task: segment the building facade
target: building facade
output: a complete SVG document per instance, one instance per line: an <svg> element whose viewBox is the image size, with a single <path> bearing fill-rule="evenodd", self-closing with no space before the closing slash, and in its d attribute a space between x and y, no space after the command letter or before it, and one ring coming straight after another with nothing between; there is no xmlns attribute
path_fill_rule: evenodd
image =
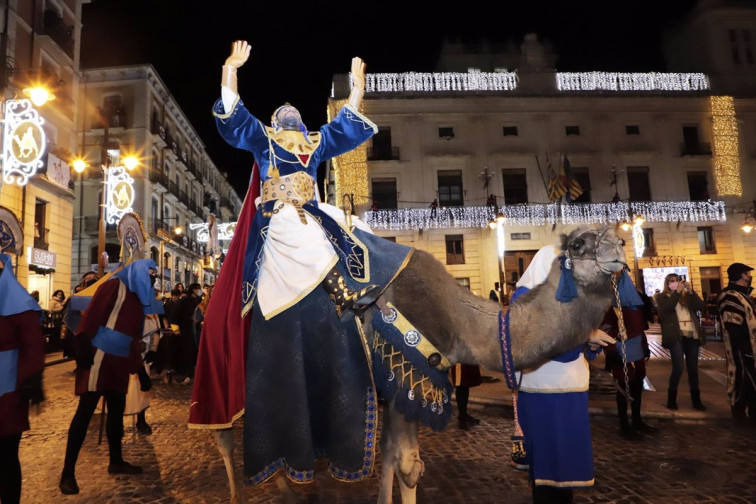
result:
<svg viewBox="0 0 756 504"><path fill-rule="evenodd" d="M8 0L0 10L2 32L0 36L0 80L2 90L4 121L8 123L7 105L12 101L25 99L24 90L41 84L54 94L55 99L42 106L29 108L42 119L41 128L45 135L28 135L26 146L38 150L42 155L39 168L30 176L12 182L7 179L0 181L0 205L9 216L20 224L23 235L23 250L17 255L10 248L5 250L12 258L18 279L30 292L39 291L40 305L46 309L52 293L59 289L69 294L72 268L71 244L74 200L68 163L77 145L77 124L79 113L74 100L80 85L79 56L82 6L89 0L50 0L34 2L22 0ZM10 153L15 138L6 131L4 135L3 166L10 167Z"/></svg>
<svg viewBox="0 0 756 504"><path fill-rule="evenodd" d="M74 253L73 281L77 281L87 271L97 269L99 228L101 217L99 210L102 199L103 166L119 166L124 157L135 154L140 160L139 166L128 174L133 180L133 212L139 216L148 237L146 249L162 270L161 288L167 293L179 281L185 285L194 282L213 284L217 276L219 266L207 254L207 243L199 227L205 225L211 212L222 222L235 220L241 208L241 201L226 177L210 159L201 140L153 67L149 65L88 69L83 72L80 101L86 112L83 116L83 133L79 150L89 166L75 181L77 202L73 249ZM105 249L110 270L122 258L115 224L107 224Z"/></svg>
<svg viewBox="0 0 756 504"><path fill-rule="evenodd" d="M725 270L734 260L756 265L756 234L740 230L748 218L753 223L756 191L756 88L742 85L746 73L756 83L756 68L742 40L756 40L755 9L749 8L724 16L720 2L709 2L678 25L668 43L679 49L705 24L710 37L719 43L706 54L715 61L720 49L733 58L737 47L740 67L708 76L707 60L683 59L679 51L669 50L670 67L684 73L565 73L554 70L555 56L531 33L518 49L489 47L496 57L479 48L448 43L439 66L444 72L369 75L363 111L379 126L379 133L357 153L335 161L329 169L329 199L339 206L351 194L358 211L377 234L433 253L464 286L485 297L497 282L506 283L509 294L536 251L581 224L600 223L615 225L643 216L646 223L623 234L636 283L656 283L666 267L681 267L699 293L718 293L727 282ZM550 196L550 181L566 167L565 178L576 181L582 191L569 204L564 194L557 203ZM333 115L350 91L345 76L336 76L328 111ZM486 225L500 213L504 224ZM729 42L734 31L737 43Z"/></svg>

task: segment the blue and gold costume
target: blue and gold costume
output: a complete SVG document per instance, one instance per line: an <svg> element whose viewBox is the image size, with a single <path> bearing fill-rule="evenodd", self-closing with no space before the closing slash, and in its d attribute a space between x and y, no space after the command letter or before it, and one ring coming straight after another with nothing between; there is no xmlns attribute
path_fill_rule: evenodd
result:
<svg viewBox="0 0 756 504"><path fill-rule="evenodd" d="M291 481L306 483L314 478L315 458L328 457L330 473L339 480L356 481L371 475L374 466L377 423L377 398L368 360L370 352L354 324L341 321L327 292L319 287L330 270L336 265L350 289L358 290L370 284L386 286L408 260L412 249L377 238L359 219L353 219L354 229L347 227L341 210L318 201L316 185L317 167L322 162L356 148L378 131L376 126L352 106L345 105L334 120L315 133L278 129L261 124L235 96L232 105L219 99L214 108L218 130L229 144L253 153L262 180L261 205L253 218L244 253L241 314L251 317L247 351L244 434L245 477L249 484L259 484L282 470Z"/></svg>

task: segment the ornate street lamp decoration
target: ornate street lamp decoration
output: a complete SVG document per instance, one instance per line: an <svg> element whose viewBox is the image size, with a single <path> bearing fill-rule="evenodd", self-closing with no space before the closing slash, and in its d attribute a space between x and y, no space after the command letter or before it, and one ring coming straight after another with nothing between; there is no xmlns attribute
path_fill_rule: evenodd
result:
<svg viewBox="0 0 756 504"><path fill-rule="evenodd" d="M33 107L31 101L27 99L7 100L4 107L3 154L3 182L23 186L27 184L29 178L33 176L43 165L42 157L46 143L46 136L42 126L44 120Z"/></svg>
<svg viewBox="0 0 756 504"><path fill-rule="evenodd" d="M106 188L106 201L105 205L106 217L106 223L111 224L117 224L125 214L133 212L134 193L133 178L129 176L125 167L121 166L116 166L107 169Z"/></svg>

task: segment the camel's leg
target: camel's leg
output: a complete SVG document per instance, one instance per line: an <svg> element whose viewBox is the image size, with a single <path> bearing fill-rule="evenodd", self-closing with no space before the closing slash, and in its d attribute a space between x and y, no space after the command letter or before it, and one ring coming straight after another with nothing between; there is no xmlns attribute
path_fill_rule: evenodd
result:
<svg viewBox="0 0 756 504"><path fill-rule="evenodd" d="M384 410L384 421L382 443L383 471L381 477L381 487L379 493L379 504L391 504L393 477L396 473L401 494L402 504L416 504L416 486L424 471L424 464L420 458L417 438L418 432L418 423L407 421L401 413L396 412L392 402Z"/></svg>
<svg viewBox="0 0 756 504"><path fill-rule="evenodd" d="M288 482L286 477L282 474L277 474L274 478L276 485L279 490L284 504L296 504L301 502L296 493L292 489Z"/></svg>
<svg viewBox="0 0 756 504"><path fill-rule="evenodd" d="M242 500L240 486L235 473L233 460L234 446L234 440L233 429L222 429L214 431L219 450L222 455L228 478L231 497L230 504L241 504Z"/></svg>

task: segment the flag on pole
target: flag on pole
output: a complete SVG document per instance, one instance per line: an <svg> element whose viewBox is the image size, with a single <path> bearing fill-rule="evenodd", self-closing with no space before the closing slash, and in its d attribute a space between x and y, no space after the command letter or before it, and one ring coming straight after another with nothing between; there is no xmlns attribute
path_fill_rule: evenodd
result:
<svg viewBox="0 0 756 504"><path fill-rule="evenodd" d="M551 164L549 157L547 155L547 175L549 179L548 186L548 196L550 201L556 201L561 199L561 197L565 195L567 191L565 186L555 172Z"/></svg>
<svg viewBox="0 0 756 504"><path fill-rule="evenodd" d="M566 155L563 156L563 163L560 172L560 178L564 187L566 188L566 201L571 203L583 194L583 189L572 171L571 166Z"/></svg>

